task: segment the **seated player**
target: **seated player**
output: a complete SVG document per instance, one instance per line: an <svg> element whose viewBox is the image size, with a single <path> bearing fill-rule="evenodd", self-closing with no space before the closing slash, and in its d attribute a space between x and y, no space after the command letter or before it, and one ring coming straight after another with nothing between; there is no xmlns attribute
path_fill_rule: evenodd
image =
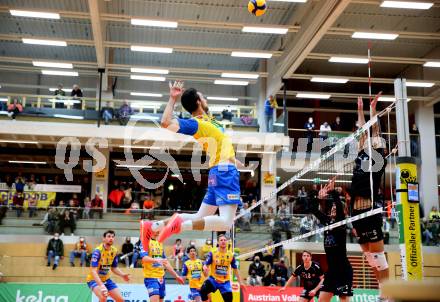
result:
<svg viewBox="0 0 440 302"><path fill-rule="evenodd" d="M156 238L160 232L154 232L151 236L148 247L141 246L141 254L143 269L144 283L149 295L150 302L162 302L166 294L164 274L165 276L165 268L172 274L179 284L184 284L184 280L177 274L169 263L164 252L163 244L157 241Z"/></svg>
<svg viewBox="0 0 440 302"><path fill-rule="evenodd" d="M324 275L318 263L312 261L312 254L308 251L303 251L302 256L303 263L297 267L283 288L280 289L280 291L284 291L286 287L293 283L294 280L299 277L303 286L303 291L300 296L300 302L304 302L313 301L314 297L318 297L319 291L324 280Z"/></svg>
<svg viewBox="0 0 440 302"><path fill-rule="evenodd" d="M209 301L209 295L219 290L223 298L224 302L232 302L233 298L230 280L231 276L230 270L232 269L240 285L244 285L239 272L233 253L227 251L227 244L228 238L224 235L220 235L218 238L218 251L210 252L207 259L204 263L203 268L205 275L210 275L203 284L201 290L201 295L202 301Z"/></svg>
<svg viewBox="0 0 440 302"><path fill-rule="evenodd" d="M87 276L87 284L99 300L99 302L106 302L109 295L115 302L125 302L116 284L110 279L110 270L115 274L119 276L128 282L130 279L130 275L122 272L117 266L118 265L117 250L113 245L115 236L115 232L112 230L108 230L103 235L103 243L93 250L90 267L90 272Z"/></svg>
<svg viewBox="0 0 440 302"><path fill-rule="evenodd" d="M351 187L351 215L354 216L367 212L373 209L382 207L378 194L383 174L384 174L387 161L384 154L385 143L380 136L380 131L378 121L372 127L372 136L371 141L373 167L372 178L373 182L372 186L373 192L371 192L370 173L368 168L370 160L368 138L366 134L362 135L359 142L358 153L353 172ZM384 238L382 230L382 213L358 220L352 223L357 235L360 246L369 264L373 268L377 280L380 286L389 276L389 272L387 260L384 251ZM359 126L362 127L365 123L362 98L358 97L358 118ZM373 118L376 114L376 106L381 93L379 93L370 104Z"/></svg>
<svg viewBox="0 0 440 302"><path fill-rule="evenodd" d="M182 270L182 276L184 280L187 279L189 280L190 292L189 297L188 297L190 301L201 302L201 297L200 293L201 287L205 279L203 269L203 261L197 258L197 251L195 246L191 246L187 248L187 253L190 259L186 261L183 265Z"/></svg>
<svg viewBox="0 0 440 302"><path fill-rule="evenodd" d="M347 256L346 241L346 225L343 225L324 232L324 248L326 255L328 266L328 270L325 274L323 285L320 291L319 298L319 302L329 302L334 295L338 295L341 302L348 302L353 293L352 287L353 281L353 270ZM321 224L326 226L345 219L344 205L340 199L340 195L334 188L335 178L333 178L326 186L319 191L318 198L324 201L324 212L320 212L317 200L312 201L311 212L317 217Z"/></svg>
<svg viewBox="0 0 440 302"><path fill-rule="evenodd" d="M176 82L170 86L170 98L162 117L161 126L174 132L192 136L199 142L209 158L209 165L208 190L199 209L196 214L174 214L167 224L163 221L153 223L149 221L141 221L141 239L146 245L152 232L157 230L161 231L157 241L163 242L172 235L187 230L222 231L229 231L232 226L238 205L241 204L240 195L239 174L236 165L242 165L235 159L235 154L230 137L224 133L223 127L215 120L207 115L208 105L203 95L194 88L183 90L183 82ZM173 119L173 112L176 102L181 97L182 106L193 116L189 119ZM214 214L219 210L219 215Z"/></svg>

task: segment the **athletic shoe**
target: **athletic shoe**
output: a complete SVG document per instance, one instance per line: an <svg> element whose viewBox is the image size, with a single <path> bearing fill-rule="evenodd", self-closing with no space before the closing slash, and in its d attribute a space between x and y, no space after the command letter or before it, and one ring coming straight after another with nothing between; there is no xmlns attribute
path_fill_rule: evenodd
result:
<svg viewBox="0 0 440 302"><path fill-rule="evenodd" d="M141 220L140 223L140 237L143 248L147 251L149 246L149 242L153 233L152 226L152 222L147 220Z"/></svg>
<svg viewBox="0 0 440 302"><path fill-rule="evenodd" d="M183 220L176 212L171 218L165 227L163 228L158 237L157 240L158 241L162 243L168 238L172 236L174 234L179 234L181 231L181 226L183 222Z"/></svg>
<svg viewBox="0 0 440 302"><path fill-rule="evenodd" d="M52 269L55 270L56 269L58 265L57 264L53 264L53 265Z"/></svg>

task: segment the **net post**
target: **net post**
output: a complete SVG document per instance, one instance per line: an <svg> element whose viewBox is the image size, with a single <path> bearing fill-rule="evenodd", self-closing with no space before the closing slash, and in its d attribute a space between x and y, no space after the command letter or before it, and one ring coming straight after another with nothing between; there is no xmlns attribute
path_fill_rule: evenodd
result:
<svg viewBox="0 0 440 302"><path fill-rule="evenodd" d="M402 271L402 278L405 280L423 280L423 267L419 205L419 198L417 178L417 170L416 159L411 156L409 136L408 112L406 88L406 79L399 78L394 81L396 104L396 118L399 156L396 161L396 198L397 204L399 232L399 245L401 253Z"/></svg>

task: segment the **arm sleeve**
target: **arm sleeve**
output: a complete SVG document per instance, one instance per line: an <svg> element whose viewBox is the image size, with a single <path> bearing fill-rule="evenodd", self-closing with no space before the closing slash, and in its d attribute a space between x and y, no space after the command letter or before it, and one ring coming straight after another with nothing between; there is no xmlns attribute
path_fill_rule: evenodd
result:
<svg viewBox="0 0 440 302"><path fill-rule="evenodd" d="M198 124L196 120L192 118L190 119L184 119L178 118L177 120L179 124L179 129L177 133L179 133L187 135L193 135L197 132L198 128Z"/></svg>
<svg viewBox="0 0 440 302"><path fill-rule="evenodd" d="M317 270L317 274L320 276L324 275L324 274L321 268L318 264L315 263Z"/></svg>
<svg viewBox="0 0 440 302"><path fill-rule="evenodd" d="M101 255L99 250L94 250L92 254L90 266L93 267L97 267L99 266L99 262Z"/></svg>
<svg viewBox="0 0 440 302"><path fill-rule="evenodd" d="M209 253L205 262L204 261L204 265L210 265L212 263L212 259L213 255L212 257L212 252L209 252Z"/></svg>
<svg viewBox="0 0 440 302"><path fill-rule="evenodd" d="M140 257L142 258L146 256L150 256L149 255L148 251L145 251L143 246L142 243L139 245L140 249Z"/></svg>
<svg viewBox="0 0 440 302"><path fill-rule="evenodd" d="M301 265L299 265L292 274L293 276L298 277L301 273Z"/></svg>
<svg viewBox="0 0 440 302"><path fill-rule="evenodd" d="M231 261L231 268L235 269L239 268L237 267L237 263L234 256Z"/></svg>
<svg viewBox="0 0 440 302"><path fill-rule="evenodd" d="M182 267L182 276L186 276L188 273L188 269L186 265L186 263L184 263Z"/></svg>
<svg viewBox="0 0 440 302"><path fill-rule="evenodd" d="M119 257L115 257L111 265L111 267L117 267L118 265L118 261Z"/></svg>

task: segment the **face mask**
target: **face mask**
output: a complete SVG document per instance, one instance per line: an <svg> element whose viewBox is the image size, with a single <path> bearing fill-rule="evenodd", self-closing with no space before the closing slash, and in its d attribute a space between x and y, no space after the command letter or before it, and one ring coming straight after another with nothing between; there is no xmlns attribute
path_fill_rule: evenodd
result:
<svg viewBox="0 0 440 302"><path fill-rule="evenodd" d="M55 240L58 240L60 238L58 237L54 237Z"/></svg>
<svg viewBox="0 0 440 302"><path fill-rule="evenodd" d="M258 259L256 259L255 262L258 263L261 261Z"/></svg>

